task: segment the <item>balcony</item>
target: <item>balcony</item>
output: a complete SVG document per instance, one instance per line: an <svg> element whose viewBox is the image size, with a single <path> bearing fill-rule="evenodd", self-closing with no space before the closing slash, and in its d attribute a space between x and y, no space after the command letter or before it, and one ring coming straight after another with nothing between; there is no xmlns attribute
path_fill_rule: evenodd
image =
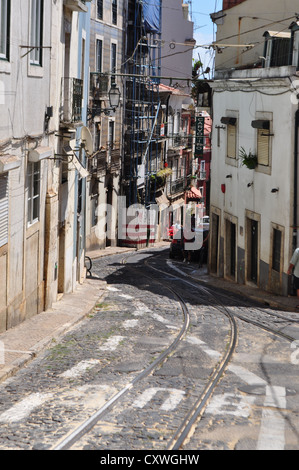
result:
<svg viewBox="0 0 299 470"><path fill-rule="evenodd" d="M193 137L192 135L184 134L174 134L169 136L169 147L173 149L181 147L190 148L192 148Z"/></svg>
<svg viewBox="0 0 299 470"><path fill-rule="evenodd" d="M107 173L108 170L111 173L115 173L119 172L120 168L120 143L116 142L110 143L108 141L105 148L102 147L94 156L93 161L94 159L92 170L91 168L91 173L95 174L99 177L101 177Z"/></svg>
<svg viewBox="0 0 299 470"><path fill-rule="evenodd" d="M64 3L63 1L65 8L66 8L72 11L85 12L85 14L88 10L86 3L92 1L90 0L64 0Z"/></svg>
<svg viewBox="0 0 299 470"><path fill-rule="evenodd" d="M170 196L174 196L183 193L186 187L191 184L191 177L189 174L188 176L182 177L168 181L167 188L167 194Z"/></svg>
<svg viewBox="0 0 299 470"><path fill-rule="evenodd" d="M62 77L62 85L61 89L62 93L61 100L61 106L60 123L68 125L79 123L82 121L82 110L83 88L83 82L81 79L73 78L68 78Z"/></svg>

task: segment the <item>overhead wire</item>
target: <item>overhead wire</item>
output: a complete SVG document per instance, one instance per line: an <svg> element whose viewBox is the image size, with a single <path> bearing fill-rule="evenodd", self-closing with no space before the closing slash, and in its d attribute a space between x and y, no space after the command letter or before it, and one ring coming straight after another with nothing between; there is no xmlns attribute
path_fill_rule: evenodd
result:
<svg viewBox="0 0 299 470"><path fill-rule="evenodd" d="M256 43L253 47L254 48L255 48L262 44L265 40L264 39ZM289 29L289 24L288 26L277 32L280 33L281 33ZM221 64L222 66L230 62L231 62L232 58L228 59L226 61ZM242 55L249 51L247 50L245 50L241 52L241 56ZM230 66L228 69L231 68ZM260 28L259 28L257 29L262 29ZM251 47L250 51L252 49ZM292 16L291 18L293 18Z"/></svg>
<svg viewBox="0 0 299 470"><path fill-rule="evenodd" d="M278 24L296 18L296 13L290 17L278 20L274 20L264 25L241 32L240 33L228 36L219 40L216 45L214 40L213 43L201 44L196 44L191 47L184 43L178 43L174 41L166 41L160 40L163 45L167 44L176 46L178 45L185 46L189 49L174 52L161 56L159 60L163 59L177 55L188 53L195 50L199 48L204 48L209 50L214 49L218 47L235 47L238 45L228 44L224 44L222 45L221 41L223 41L253 32L260 30L263 27L268 27L274 24ZM134 56L137 50L140 43L144 38L142 37L138 42L135 49L130 57L125 60L120 66L120 68L114 69L114 72L119 72L123 66L130 60L134 60ZM171 10L181 11L181 9L161 5L163 8ZM258 17L246 17L254 19L266 21L265 18ZM215 61L215 56L212 51L211 56L209 63L214 59ZM251 44L251 49L258 46L260 42L256 44ZM192 80L193 76L186 76L186 80ZM194 14L204 14L204 13L193 11ZM215 13L217 6L217 0L215 0ZM112 71L103 72L109 75ZM247 49L241 53L247 52ZM215 30L213 33L215 38ZM154 61L159 59L157 57ZM248 47L245 44L244 47ZM170 79L173 77L169 77Z"/></svg>

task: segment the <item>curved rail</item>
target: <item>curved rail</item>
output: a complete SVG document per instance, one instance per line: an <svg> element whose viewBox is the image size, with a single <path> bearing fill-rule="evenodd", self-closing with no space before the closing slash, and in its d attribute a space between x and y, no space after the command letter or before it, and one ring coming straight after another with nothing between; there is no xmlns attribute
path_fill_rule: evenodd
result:
<svg viewBox="0 0 299 470"><path fill-rule="evenodd" d="M183 299L172 289L168 286L166 286L177 298L181 306L184 317L184 323L179 333L175 339L171 344L150 366L145 369L137 376L133 379L131 383L126 386L111 398L108 402L89 418L52 448L52 450L68 450L84 435L89 432L104 415L116 404L118 400L131 390L134 386L146 377L150 375L157 367L162 365L169 355L173 352L184 337L188 330L190 322L190 317L188 309Z"/></svg>
<svg viewBox="0 0 299 470"><path fill-rule="evenodd" d="M258 321L236 312L231 312L231 315L237 318L242 321L253 325L259 328L269 332L275 335L283 338L290 342L296 341L297 339L281 331L266 325ZM182 281L190 285L203 291L208 295L215 301L215 300L228 310L230 309L229 307L225 307L221 298L226 297L230 299L232 298L230 296L222 293L220 294L216 294L208 287L199 285L201 281L186 273L182 273L196 283L192 283L182 277ZM289 318L284 315L268 312L268 311L259 307L256 307L256 310L266 315L271 317L275 317L290 323L299 323L299 320L295 319ZM250 306L249 303L243 302L243 307ZM163 274L166 274L165 270Z"/></svg>
<svg viewBox="0 0 299 470"><path fill-rule="evenodd" d="M88 419L56 445L52 450L66 450L71 448L81 437L89 432L97 423L120 399L137 385L141 381L148 376L165 361L183 339L187 333L190 323L190 316L188 308L183 298L163 279L163 283L167 289L173 293L180 303L184 317L184 323L178 335L168 348L149 366L133 379L131 383L126 386L115 395L102 407ZM196 422L203 413L212 394L224 373L234 353L238 338L238 331L237 324L234 317L225 306L216 306L217 310L228 317L231 326L230 333L230 342L221 360L217 364L204 390L198 398L184 419L172 438L168 443L167 450L179 449L188 437L192 429ZM151 269L170 276L175 277L171 274L152 266L145 259L144 264ZM195 287L200 290L205 296L207 293L206 288L198 285ZM162 283L143 272L142 276L149 278L152 281ZM122 260L122 264L126 264L127 260L136 254L135 252L134 255L130 255ZM129 269L136 270L131 265Z"/></svg>
<svg viewBox="0 0 299 470"><path fill-rule="evenodd" d="M193 406L176 432L168 444L167 450L179 450L180 448L188 437L194 425L198 419L203 413L207 404L209 399L226 369L234 353L237 344L238 336L238 328L234 317L224 305L222 308L216 307L220 312L228 317L231 325L231 331L230 342L226 352L221 360L217 365L205 389ZM146 261L144 262L152 269L165 274L166 272L152 266ZM196 287L206 294L206 289L198 285Z"/></svg>

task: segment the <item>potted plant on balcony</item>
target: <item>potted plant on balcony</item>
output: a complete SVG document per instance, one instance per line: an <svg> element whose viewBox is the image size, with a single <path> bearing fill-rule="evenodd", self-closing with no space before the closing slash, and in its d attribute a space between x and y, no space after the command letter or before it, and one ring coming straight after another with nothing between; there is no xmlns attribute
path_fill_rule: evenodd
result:
<svg viewBox="0 0 299 470"><path fill-rule="evenodd" d="M242 165L247 167L249 169L255 169L258 163L257 156L250 151L248 154L242 146L239 151L239 158L241 159L242 163Z"/></svg>
<svg viewBox="0 0 299 470"><path fill-rule="evenodd" d="M166 178L172 174L172 170L169 168L165 168L160 170L155 174L157 175L152 175L151 179L154 181L156 181L156 187L159 188L165 186L166 182Z"/></svg>

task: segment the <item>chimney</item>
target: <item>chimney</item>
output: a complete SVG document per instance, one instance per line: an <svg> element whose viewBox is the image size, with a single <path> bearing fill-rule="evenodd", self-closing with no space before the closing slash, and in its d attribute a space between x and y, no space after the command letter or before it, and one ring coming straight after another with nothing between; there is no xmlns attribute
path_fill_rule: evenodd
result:
<svg viewBox="0 0 299 470"><path fill-rule="evenodd" d="M223 0L223 10L226 10L231 8L239 4L244 2L245 1L247 0Z"/></svg>
<svg viewBox="0 0 299 470"><path fill-rule="evenodd" d="M182 3L183 16L185 20L188 20L189 18L189 5L187 4Z"/></svg>

